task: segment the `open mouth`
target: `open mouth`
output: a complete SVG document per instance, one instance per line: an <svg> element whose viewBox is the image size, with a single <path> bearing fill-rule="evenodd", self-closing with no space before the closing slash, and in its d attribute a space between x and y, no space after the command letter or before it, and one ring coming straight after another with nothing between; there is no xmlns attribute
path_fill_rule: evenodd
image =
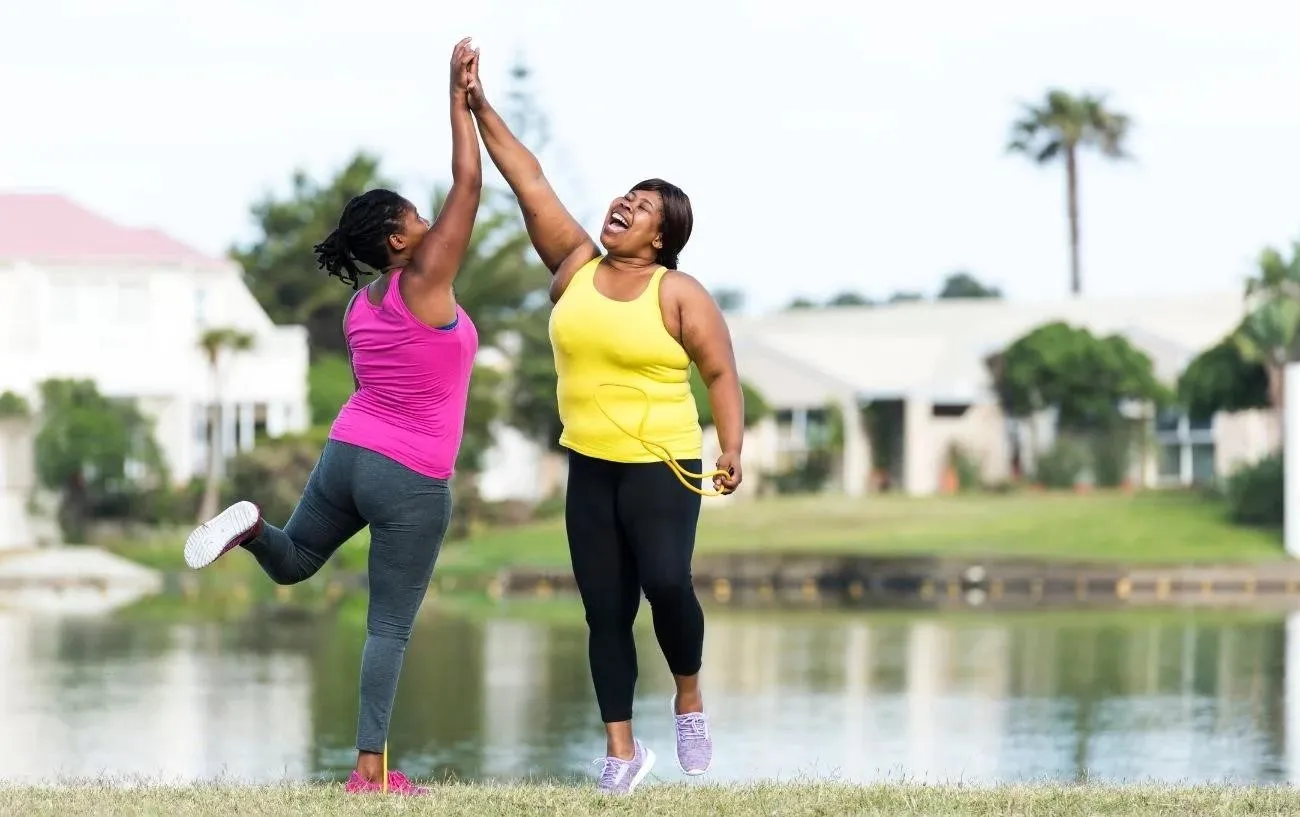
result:
<svg viewBox="0 0 1300 817"><path fill-rule="evenodd" d="M605 228L608 232L615 233L620 233L626 231L630 226L629 219L621 212L615 210L610 216Z"/></svg>

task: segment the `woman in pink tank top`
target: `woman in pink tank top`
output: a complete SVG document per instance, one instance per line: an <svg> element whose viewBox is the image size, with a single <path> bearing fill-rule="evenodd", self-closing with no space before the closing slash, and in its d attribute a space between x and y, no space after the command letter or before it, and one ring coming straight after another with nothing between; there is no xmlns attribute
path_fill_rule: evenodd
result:
<svg viewBox="0 0 1300 817"><path fill-rule="evenodd" d="M469 243L481 194L482 172L477 132L467 103L466 86L477 55L465 39L456 46L451 63L452 186L442 211L431 225L408 200L389 190L375 189L349 200L335 230L314 248L321 267L357 290L345 313L344 330L357 388L332 426L327 443L298 504L282 530L264 522L257 504L241 500L196 529L187 539L184 553L187 565L198 570L238 546L250 552L273 581L290 585L312 577L340 546L368 524L370 530L368 631L362 654L356 766L347 784L348 792L426 793L400 772L383 773L391 706L415 616L424 598L451 513L450 479L461 442L469 383L479 339L472 321L456 303L452 285ZM358 261L379 274L362 290Z"/></svg>

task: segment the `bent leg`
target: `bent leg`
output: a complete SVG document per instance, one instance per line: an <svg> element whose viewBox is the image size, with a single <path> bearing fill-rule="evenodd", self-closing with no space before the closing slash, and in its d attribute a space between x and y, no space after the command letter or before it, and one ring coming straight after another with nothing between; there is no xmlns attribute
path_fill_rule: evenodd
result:
<svg viewBox="0 0 1300 817"><path fill-rule="evenodd" d="M713 748L699 684L704 634L704 617L693 586L691 564L702 497L682 486L668 466L657 464L629 466L629 475L619 495L621 519L635 554L642 587L651 606L656 637L674 678L676 692L671 706L675 720L676 751L679 767L688 775L704 774L712 764ZM680 462L685 469L697 473L702 469L699 460Z"/></svg>
<svg viewBox="0 0 1300 817"><path fill-rule="evenodd" d="M257 560L266 574L278 584L294 584L312 577L337 550L366 524L353 499L354 460L360 449L329 440L312 471L300 500L283 529L263 523L259 533L243 545Z"/></svg>

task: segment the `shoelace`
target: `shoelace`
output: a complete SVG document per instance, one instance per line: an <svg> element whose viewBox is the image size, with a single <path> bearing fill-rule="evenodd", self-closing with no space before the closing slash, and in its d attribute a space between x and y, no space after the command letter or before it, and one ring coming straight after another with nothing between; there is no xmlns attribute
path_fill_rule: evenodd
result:
<svg viewBox="0 0 1300 817"><path fill-rule="evenodd" d="M602 772L599 781L599 786L612 788L620 782L631 762L612 757L594 759L593 764L603 764Z"/></svg>
<svg viewBox="0 0 1300 817"><path fill-rule="evenodd" d="M707 721L702 713L688 713L677 716L677 730L679 737L691 739L708 739Z"/></svg>

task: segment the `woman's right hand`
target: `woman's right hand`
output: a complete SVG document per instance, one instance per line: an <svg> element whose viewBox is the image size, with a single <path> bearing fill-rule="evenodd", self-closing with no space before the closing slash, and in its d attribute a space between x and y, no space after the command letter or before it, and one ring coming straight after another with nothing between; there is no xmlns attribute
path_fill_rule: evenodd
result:
<svg viewBox="0 0 1300 817"><path fill-rule="evenodd" d="M451 90L453 94L463 94L467 92L471 74L471 65L477 61L478 50L468 47L472 38L466 37L457 43L453 51L451 62Z"/></svg>

